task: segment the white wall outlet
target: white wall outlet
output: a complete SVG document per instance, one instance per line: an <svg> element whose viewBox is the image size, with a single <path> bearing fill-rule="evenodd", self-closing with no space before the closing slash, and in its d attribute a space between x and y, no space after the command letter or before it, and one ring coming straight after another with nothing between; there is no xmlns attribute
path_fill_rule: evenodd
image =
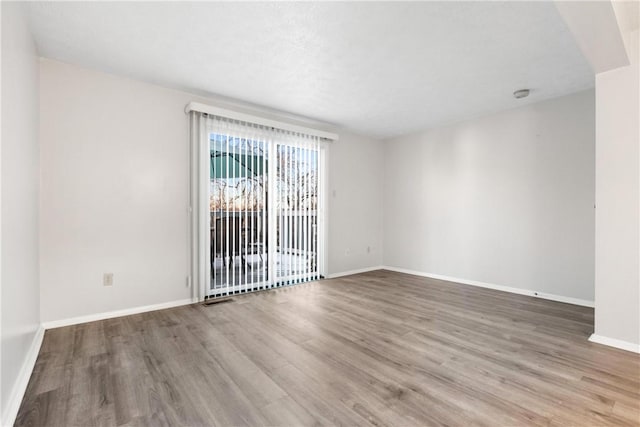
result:
<svg viewBox="0 0 640 427"><path fill-rule="evenodd" d="M367 246L367 250L366 248L367 253L371 253L371 247L369 246Z"/></svg>
<svg viewBox="0 0 640 427"><path fill-rule="evenodd" d="M186 286L187 288L191 288L191 276L187 276L186 281Z"/></svg>
<svg viewBox="0 0 640 427"><path fill-rule="evenodd" d="M103 286L113 286L113 273L105 273L103 277Z"/></svg>
<svg viewBox="0 0 640 427"><path fill-rule="evenodd" d="M351 255L351 251L350 248L347 248L345 251L345 256L349 256Z"/></svg>

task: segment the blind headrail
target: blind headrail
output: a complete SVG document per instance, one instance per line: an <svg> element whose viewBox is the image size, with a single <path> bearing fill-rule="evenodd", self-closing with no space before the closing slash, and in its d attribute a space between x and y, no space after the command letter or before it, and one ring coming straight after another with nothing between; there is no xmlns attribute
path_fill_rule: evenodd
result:
<svg viewBox="0 0 640 427"><path fill-rule="evenodd" d="M235 111L191 101L185 108L185 113L196 112L205 113L210 115L232 119L240 121L284 130L288 131L301 133L333 141L337 141L339 137L337 134L316 129L291 124Z"/></svg>

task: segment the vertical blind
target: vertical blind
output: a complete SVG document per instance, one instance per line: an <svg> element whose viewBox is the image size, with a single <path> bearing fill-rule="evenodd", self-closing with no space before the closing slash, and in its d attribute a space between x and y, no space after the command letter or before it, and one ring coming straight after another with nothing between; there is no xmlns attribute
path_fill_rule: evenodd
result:
<svg viewBox="0 0 640 427"><path fill-rule="evenodd" d="M191 111L191 158L192 174L191 197L192 214L191 229L192 277L196 278L201 295L205 297L217 297L295 284L318 278L324 262L323 218L324 192L323 179L324 155L321 137Z"/></svg>

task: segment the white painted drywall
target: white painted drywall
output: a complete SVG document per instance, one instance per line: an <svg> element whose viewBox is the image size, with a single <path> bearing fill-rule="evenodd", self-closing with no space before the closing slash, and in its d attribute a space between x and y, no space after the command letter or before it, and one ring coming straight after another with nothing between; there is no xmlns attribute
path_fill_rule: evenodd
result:
<svg viewBox="0 0 640 427"><path fill-rule="evenodd" d="M574 41L580 48L584 56L589 62L596 74L609 69L613 66L620 67L628 64L627 52L618 28L619 24L617 18L623 8L626 12L627 7L617 7L614 3L624 3L616 1L575 1L557 0L553 3L573 37Z"/></svg>
<svg viewBox="0 0 640 427"><path fill-rule="evenodd" d="M384 264L393 267L593 301L594 289L594 159L595 130L594 91L586 91L450 126L386 141L384 145Z"/></svg>
<svg viewBox="0 0 640 427"><path fill-rule="evenodd" d="M27 26L21 4L2 2L2 67L1 200L2 209L1 220L1 302L1 405L2 422L6 422L11 401L17 394L19 376L40 325L39 272L38 194L39 189L38 104L39 67L36 48Z"/></svg>
<svg viewBox="0 0 640 427"><path fill-rule="evenodd" d="M595 300L595 335L640 345L640 127L639 64L635 64L598 74L596 78L596 217Z"/></svg>
<svg viewBox="0 0 640 427"><path fill-rule="evenodd" d="M41 294L43 322L190 298L190 289L186 288L188 259L187 218L188 164L188 122L183 110L189 98L184 94L47 60L41 60L41 125ZM103 286L103 273L114 273L114 286Z"/></svg>
<svg viewBox="0 0 640 427"><path fill-rule="evenodd" d="M328 274L332 275L382 265L382 202L383 198L382 187L383 173L382 142L368 138L345 133L341 133L339 142L331 145L328 158L329 191L327 195L329 212L328 219Z"/></svg>
<svg viewBox="0 0 640 427"><path fill-rule="evenodd" d="M622 37L630 64L638 62L638 41L639 43L638 30L640 27L640 2L636 1L612 1L611 5L614 11L619 31Z"/></svg>
<svg viewBox="0 0 640 427"><path fill-rule="evenodd" d="M189 298L192 292L185 285L189 269L187 206L188 186L188 118L182 110L189 101L213 102L197 96L50 60L41 60L41 128L42 162L41 223L41 290L43 322L161 303ZM372 140L340 132L340 140L329 148L330 185L337 190L335 198L329 197L329 253L342 254L350 247L353 255L329 258L329 273L380 265L381 242L379 178L379 145L368 145ZM104 272L114 272L114 286L103 287L102 276ZM252 110L252 113L278 119L278 113ZM365 255L367 245L373 252Z"/></svg>

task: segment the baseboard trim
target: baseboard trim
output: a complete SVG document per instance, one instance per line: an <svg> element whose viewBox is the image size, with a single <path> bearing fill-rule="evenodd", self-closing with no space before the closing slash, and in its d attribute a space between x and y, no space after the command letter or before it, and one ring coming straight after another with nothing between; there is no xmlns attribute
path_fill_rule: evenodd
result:
<svg viewBox="0 0 640 427"><path fill-rule="evenodd" d="M372 266L374 267L370 267L359 269L346 271L330 274L326 278L332 279L341 277L346 276L363 273L378 270L380 270L384 268L383 266Z"/></svg>
<svg viewBox="0 0 640 427"><path fill-rule="evenodd" d="M13 426L16 420L17 415L29 382L32 373L34 369L43 340L45 330L42 324L37 330L20 370L17 380L13 387L7 404L6 411L2 419L2 426Z"/></svg>
<svg viewBox="0 0 640 427"><path fill-rule="evenodd" d="M44 322L42 324L45 330L96 321L119 317L170 308L191 304L195 302L192 298L187 299L177 300L158 304L143 306L94 314L59 320Z"/></svg>
<svg viewBox="0 0 640 427"><path fill-rule="evenodd" d="M540 292L532 290L511 287L472 280L436 274L428 273L407 269L388 266L382 266L381 269L404 273L423 277L452 282L506 292L517 294L530 296L565 303L594 308L594 301L587 300Z"/></svg>
<svg viewBox="0 0 640 427"><path fill-rule="evenodd" d="M589 337L589 341L600 344L624 350L640 354L640 344L635 344L631 342L620 340L599 335L594 334Z"/></svg>

